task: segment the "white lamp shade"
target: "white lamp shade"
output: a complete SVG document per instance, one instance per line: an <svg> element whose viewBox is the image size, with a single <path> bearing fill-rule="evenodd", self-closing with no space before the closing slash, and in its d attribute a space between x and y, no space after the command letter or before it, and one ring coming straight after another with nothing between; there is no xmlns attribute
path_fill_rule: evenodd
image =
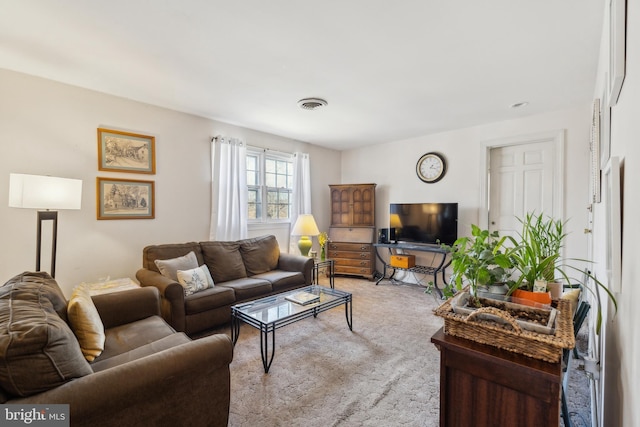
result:
<svg viewBox="0 0 640 427"><path fill-rule="evenodd" d="M302 214L298 216L298 217L292 231L291 235L304 236L316 236L320 234L319 230L315 221L312 214Z"/></svg>
<svg viewBox="0 0 640 427"><path fill-rule="evenodd" d="M10 178L9 201L9 207L39 209L50 209L55 210L66 209L81 210L82 180L45 176L10 173Z"/></svg>

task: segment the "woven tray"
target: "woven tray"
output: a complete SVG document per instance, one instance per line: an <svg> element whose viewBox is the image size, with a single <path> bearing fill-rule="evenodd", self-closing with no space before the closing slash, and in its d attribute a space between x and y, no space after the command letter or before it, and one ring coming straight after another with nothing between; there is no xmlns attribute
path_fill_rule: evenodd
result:
<svg viewBox="0 0 640 427"><path fill-rule="evenodd" d="M555 334L545 334L521 329L511 315L501 310L491 307L481 308L468 315L454 313L450 299L433 311L437 315L444 318L444 333L488 345L537 359L557 364L561 359L563 349L570 349L575 346L575 342L572 319L569 301L560 299L558 303L555 330ZM489 313L500 317L506 322L498 323L493 321L477 318L481 313Z"/></svg>

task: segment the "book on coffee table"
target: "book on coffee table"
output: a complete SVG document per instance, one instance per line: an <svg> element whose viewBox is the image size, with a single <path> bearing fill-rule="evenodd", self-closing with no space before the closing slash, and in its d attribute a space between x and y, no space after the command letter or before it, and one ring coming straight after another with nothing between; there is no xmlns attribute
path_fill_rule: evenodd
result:
<svg viewBox="0 0 640 427"><path fill-rule="evenodd" d="M286 300L302 305L306 305L321 301L320 300L320 296L312 293L302 291L304 292L299 292L285 297Z"/></svg>

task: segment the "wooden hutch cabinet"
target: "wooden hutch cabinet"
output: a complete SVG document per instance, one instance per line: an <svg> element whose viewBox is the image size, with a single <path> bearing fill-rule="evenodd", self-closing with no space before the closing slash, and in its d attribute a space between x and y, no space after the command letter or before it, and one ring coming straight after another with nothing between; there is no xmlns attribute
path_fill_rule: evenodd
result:
<svg viewBox="0 0 640 427"><path fill-rule="evenodd" d="M331 211L331 226L329 230L329 237L331 241L328 246L328 257L334 260L336 274L364 276L372 280L375 270L375 254L373 245L375 241L375 184L352 184L348 185L330 185Z"/></svg>

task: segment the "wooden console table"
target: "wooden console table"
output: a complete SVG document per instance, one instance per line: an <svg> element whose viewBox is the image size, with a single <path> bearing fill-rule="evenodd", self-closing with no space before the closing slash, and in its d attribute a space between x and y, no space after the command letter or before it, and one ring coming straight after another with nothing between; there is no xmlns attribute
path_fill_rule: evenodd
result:
<svg viewBox="0 0 640 427"><path fill-rule="evenodd" d="M441 352L440 375L440 427L463 426L517 426L522 427L557 426L559 422L561 375L561 363L549 363L487 345L445 334L442 328L430 338Z"/></svg>
<svg viewBox="0 0 640 427"><path fill-rule="evenodd" d="M421 274L432 275L434 280L434 287L442 298L443 295L441 290L438 286L437 276L440 272L445 286L447 285L445 277L445 270L451 262L449 257L448 263L447 251L438 245L403 243L375 243L376 253L377 258L383 263L383 272L381 277L377 280L376 285L386 278L387 269L394 270L387 279L392 279L397 270L403 270ZM380 255L377 248L388 248L389 255L393 255L399 249L406 251L428 252L434 254L434 262L429 266L419 265L409 268L404 268L392 266L384 259Z"/></svg>

